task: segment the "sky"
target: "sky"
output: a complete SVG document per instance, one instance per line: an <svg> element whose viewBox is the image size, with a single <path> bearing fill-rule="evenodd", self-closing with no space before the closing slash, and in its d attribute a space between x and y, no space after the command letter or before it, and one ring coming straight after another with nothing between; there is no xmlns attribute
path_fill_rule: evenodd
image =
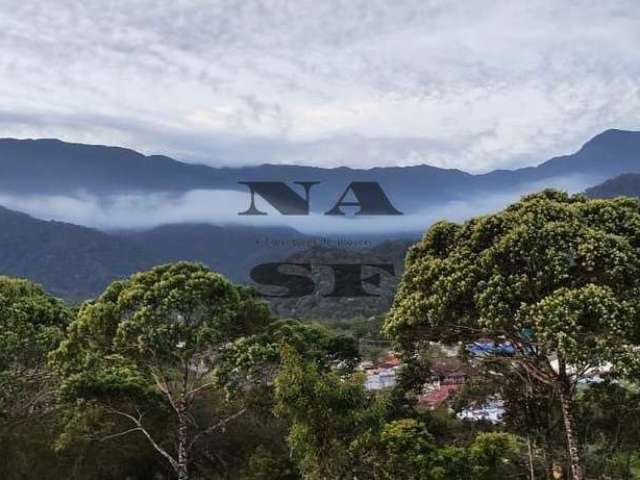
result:
<svg viewBox="0 0 640 480"><path fill-rule="evenodd" d="M275 0L67 1L0 0L0 137L55 138L77 142L125 146L149 154L165 154L184 161L221 165L276 163L362 167L426 164L475 172L537 164L553 156L573 152L594 135L608 128L640 129L640 3L636 1L539 0L513 1L367 0Z"/></svg>

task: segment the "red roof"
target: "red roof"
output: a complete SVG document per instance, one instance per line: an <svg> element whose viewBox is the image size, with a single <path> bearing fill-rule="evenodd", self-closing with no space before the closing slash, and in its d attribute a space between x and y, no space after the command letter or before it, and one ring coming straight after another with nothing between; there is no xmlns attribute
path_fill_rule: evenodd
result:
<svg viewBox="0 0 640 480"><path fill-rule="evenodd" d="M384 356L384 357L378 366L382 368L391 368L400 365L401 362L399 358L397 358L394 353L389 353Z"/></svg>
<svg viewBox="0 0 640 480"><path fill-rule="evenodd" d="M426 406L430 408L434 408L439 406L447 400L451 394L455 393L462 386L459 384L447 384L443 385L438 389L421 396L418 401L419 404Z"/></svg>

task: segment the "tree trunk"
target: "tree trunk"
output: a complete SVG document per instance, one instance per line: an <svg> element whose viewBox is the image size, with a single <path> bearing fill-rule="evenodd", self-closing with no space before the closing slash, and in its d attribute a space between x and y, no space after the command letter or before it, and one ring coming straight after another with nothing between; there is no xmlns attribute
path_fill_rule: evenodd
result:
<svg viewBox="0 0 640 480"><path fill-rule="evenodd" d="M583 475L580 456L575 429L575 422L573 414L571 389L567 383L564 383L560 386L559 393L564 423L568 454L572 480L583 480Z"/></svg>
<svg viewBox="0 0 640 480"><path fill-rule="evenodd" d="M535 480L535 474L534 459L532 443L530 436L527 436L527 451L528 455L529 471L530 480Z"/></svg>
<svg viewBox="0 0 640 480"><path fill-rule="evenodd" d="M178 480L189 480L188 464L189 462L188 439L188 429L187 420L183 408L179 408L178 414L177 451L177 470Z"/></svg>

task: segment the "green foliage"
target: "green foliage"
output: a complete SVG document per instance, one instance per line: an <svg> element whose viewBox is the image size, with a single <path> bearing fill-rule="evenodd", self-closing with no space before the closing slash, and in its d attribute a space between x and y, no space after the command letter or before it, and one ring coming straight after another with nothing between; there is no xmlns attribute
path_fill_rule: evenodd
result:
<svg viewBox="0 0 640 480"><path fill-rule="evenodd" d="M358 445L360 454L370 476L377 479L390 480L442 480L492 480L498 478L516 478L521 468L519 462L522 446L517 437L504 433L479 433L468 446L439 446L422 421L411 418L406 418L389 422L376 434L364 437L365 441Z"/></svg>
<svg viewBox="0 0 640 480"><path fill-rule="evenodd" d="M179 262L158 267L112 284L97 301L84 304L69 329L67 337L51 356L51 362L62 378L62 393L69 400L83 399L103 406L107 412L130 421L129 431L142 433L181 478L188 478L189 463L196 442L244 413L246 409L236 406L234 413L224 406L216 410L217 420L201 414L202 404L208 394L221 386L215 372L225 364L225 353L236 339L258 332L268 324L270 317L265 306L256 300L251 291L233 285L221 276L197 264ZM143 419L144 414L162 408L175 419L176 451L155 440Z"/></svg>
<svg viewBox="0 0 640 480"><path fill-rule="evenodd" d="M253 455L250 457L248 466L242 477L242 480L298 480L300 477L295 466L287 455L282 453L275 453L261 446L257 448Z"/></svg>
<svg viewBox="0 0 640 480"><path fill-rule="evenodd" d="M179 451L196 478L277 479L478 480L527 478L530 458L540 479L553 462L567 462L561 431L560 385L580 387L571 407L576 417L575 435L583 442L586 478L628 479L638 475L638 390L616 378L587 386L577 385L577 370L612 363L616 374L636 375L640 364L633 348L640 337L637 319L639 283L640 203L631 200L591 201L550 191L529 197L500 213L459 224L441 223L433 227L409 254L405 279L385 327L400 347L403 365L393 392L366 392L361 374L353 372L361 339L379 341L377 318L333 326L273 319L251 291L234 285L202 266L186 263L165 265L112 284L98 299L80 306L74 321L70 309L29 282L0 277L0 470L1 478L144 479L186 474L177 464ZM457 400L460 407L498 395L505 401L507 412L503 425L461 421L446 410L416 411L410 392L418 392L439 354L427 341L469 340L480 337L511 342L517 354L464 358L474 363L473 376ZM552 359L567 367L564 371L543 369ZM154 446L145 436L158 440Z"/></svg>
<svg viewBox="0 0 640 480"><path fill-rule="evenodd" d="M355 361L358 357L357 343L353 337L343 334L317 323L305 323L294 320L278 320L269 325L265 332L271 342L291 347L308 359L313 359L317 361L335 360L340 361Z"/></svg>
<svg viewBox="0 0 640 480"><path fill-rule="evenodd" d="M300 469L306 478L320 480L341 478L349 472L354 462L350 455L349 446L358 436L382 420L381 412L373 406L363 387L363 379L356 375L340 376L337 372L323 370L313 361L306 361L292 348L285 348L282 357L282 366L275 383L276 395L276 414L289 420L291 427L288 441L300 465Z"/></svg>
<svg viewBox="0 0 640 480"><path fill-rule="evenodd" d="M497 478L504 478L510 476L508 473L513 470L515 459L515 455L522 447L521 442L515 437L506 433L492 432L478 434L468 449L468 458L471 466L472 478L479 480L491 480Z"/></svg>
<svg viewBox="0 0 640 480"><path fill-rule="evenodd" d="M598 347L597 355L612 354L637 334L633 320L637 305L637 293L640 286L640 202L631 199L593 200L549 191L528 197L497 214L471 220L460 226L443 222L433 226L418 245L408 255L406 273L385 327L398 340L410 341L417 328L429 328L429 338L441 339L451 332L459 334L502 336L525 343L542 342L550 351L573 355L590 352L589 348L578 348L585 342ZM600 335L612 331L615 335Z"/></svg>
<svg viewBox="0 0 640 480"><path fill-rule="evenodd" d="M590 476L600 478L634 478L634 468L638 468L638 457L640 441L640 394L636 388L607 380L590 386L583 391L578 398L576 412L580 434L590 447L586 458L587 470Z"/></svg>
<svg viewBox="0 0 640 480"><path fill-rule="evenodd" d="M408 480L422 478L431 466L432 459L437 448L433 439L422 423L414 419L400 419L386 424L378 434L368 439L364 444L359 446L365 464L369 466L375 478Z"/></svg>
<svg viewBox="0 0 640 480"><path fill-rule="evenodd" d="M57 346L63 338L64 330L70 320L71 312L62 302L49 296L39 287L25 280L0 277L0 417L5 416L13 417L23 415L46 405L55 391L54 380L46 368L47 353Z"/></svg>
<svg viewBox="0 0 640 480"><path fill-rule="evenodd" d="M497 343L508 342L514 350L513 354L498 352L487 356L520 364L530 376L558 392L561 400L569 455L574 479L582 479L572 411L573 391L579 378L590 369L612 365L616 373L630 375L640 371L639 339L640 281L640 201L632 199L594 200L550 190L524 198L500 213L472 219L461 225L444 222L434 225L408 254L405 274L384 328L406 352L415 352L423 341L468 340L487 337Z"/></svg>
<svg viewBox="0 0 640 480"><path fill-rule="evenodd" d="M217 373L229 388L235 388L247 381L266 383L272 382L277 372L283 348L293 349L307 361L312 360L325 370L334 365L346 371L353 369L358 356L357 343L353 337L335 331L323 325L292 320L276 320L268 325L264 330L257 334L240 338L226 351L224 365Z"/></svg>
<svg viewBox="0 0 640 480"><path fill-rule="evenodd" d="M268 323L269 317L266 307L256 302L249 291L232 285L221 276L195 264L177 263L154 268L148 272L136 274L128 280L115 282L95 301L84 304L69 329L68 337L52 356L53 364L65 379L64 388L71 395L84 398L94 398L98 395L128 396L149 394L149 389L155 385L153 378L161 369L166 375L181 375L181 368L194 362L209 362L215 355L215 351L234 339L258 330Z"/></svg>

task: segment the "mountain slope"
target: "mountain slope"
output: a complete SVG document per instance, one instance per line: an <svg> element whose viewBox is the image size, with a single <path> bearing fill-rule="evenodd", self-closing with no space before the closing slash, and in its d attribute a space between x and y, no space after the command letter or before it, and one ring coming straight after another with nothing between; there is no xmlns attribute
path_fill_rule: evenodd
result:
<svg viewBox="0 0 640 480"><path fill-rule="evenodd" d="M279 315L286 317L320 320L339 319L349 319L379 315L385 313L391 305L396 288L404 269L404 261L408 248L418 240L403 239L383 242L370 248L351 249L331 248L316 246L294 254L283 260L284 263L289 263L310 265L310 274L306 274L298 267L289 266L280 268L281 272L296 275L301 275L312 279L316 290L311 294L296 298L276 296L286 294L283 288L256 284L258 291L271 296L266 298L272 310ZM339 265L347 264L386 265L393 266L393 275L384 269L368 266L362 268L360 278L353 278L353 282L361 284L362 290L371 296L349 296L339 297L331 296L336 286L334 271L326 265ZM379 274L379 285L372 284L368 279L372 279Z"/></svg>
<svg viewBox="0 0 640 480"><path fill-rule="evenodd" d="M158 262L163 263L181 260L197 261L206 264L211 268L224 274L234 281L246 282L251 268L260 263L277 260L305 247L297 247L310 239L293 229L284 227L253 227L234 225L221 226L208 224L196 224L186 223L165 225L148 230L123 232L119 235L151 253Z"/></svg>
<svg viewBox="0 0 640 480"><path fill-rule="evenodd" d="M246 191L246 187L237 183L243 181L318 181L323 183L312 188L312 210L325 211L332 206L351 181L378 181L397 208L406 212L415 212L438 203L472 198L479 194L529 191L541 182L548 186L564 186L556 179L579 176L586 184L593 184L623 173L640 172L640 132L608 130L591 139L576 153L548 160L538 166L511 170L500 170L480 175L427 166L371 168L366 170L343 167L331 169L291 165L265 165L237 168L217 168L183 163L163 156L145 156L127 149L66 143L56 140L28 140L0 139L0 191L16 194L67 195L83 192L99 195L136 192L182 192L195 189L230 189Z"/></svg>
<svg viewBox="0 0 640 480"><path fill-rule="evenodd" d="M0 274L28 278L40 284L54 295L76 301L97 295L111 281L149 267L154 264L154 260L147 251L128 241L111 236L96 230L65 223L39 220L29 216L0 207Z"/></svg>
<svg viewBox="0 0 640 480"><path fill-rule="evenodd" d="M200 262L238 282L246 282L251 268L260 263L279 260L302 248L297 242L304 242L308 238L292 229L284 228L260 228L190 224L168 225L146 231L124 232L108 234L97 230L62 222L39 220L28 215L0 207L0 274L28 278L40 284L54 295L73 301L79 301L98 295L112 281L159 264L180 260ZM258 248L256 243L268 241L278 246L269 248Z"/></svg>
<svg viewBox="0 0 640 480"><path fill-rule="evenodd" d="M164 156L146 156L125 148L66 143L55 139L23 140L9 139L0 139L0 190L13 193L46 194L69 194L79 190L97 195L119 192L152 191L178 191L215 186L219 180L219 173L215 170L205 166L185 164Z"/></svg>
<svg viewBox="0 0 640 480"><path fill-rule="evenodd" d="M593 184L620 174L640 172L640 132L610 129L597 135L588 141L576 153L556 157L546 161L535 167L529 167L513 170L497 170L480 176L482 182L497 188L506 188L510 185L521 183L534 182L552 178L572 176L582 176L590 179Z"/></svg>
<svg viewBox="0 0 640 480"><path fill-rule="evenodd" d="M640 197L640 174L633 174L623 174L608 180L600 184L587 189L584 193L593 198L610 198L620 196Z"/></svg>

